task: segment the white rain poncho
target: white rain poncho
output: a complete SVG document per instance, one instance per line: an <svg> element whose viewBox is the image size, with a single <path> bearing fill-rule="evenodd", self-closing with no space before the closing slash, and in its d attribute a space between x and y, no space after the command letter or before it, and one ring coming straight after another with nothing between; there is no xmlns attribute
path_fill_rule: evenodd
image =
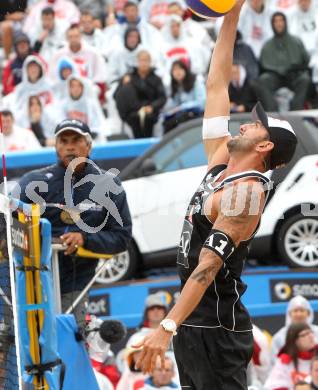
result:
<svg viewBox="0 0 318 390"><path fill-rule="evenodd" d="M130 26L128 23L117 23L109 26L104 29L104 35L105 49L106 56L110 61L115 50L124 43L124 38L126 31ZM134 27L136 27L140 33L142 45L149 50L153 50L155 46L156 48L161 47L163 43L162 37L159 31L153 26L145 21L141 19Z"/></svg>
<svg viewBox="0 0 318 390"><path fill-rule="evenodd" d="M93 85L90 80L76 75L71 75L67 80L68 89L66 96L60 103L60 120L69 119L77 119L87 123L91 130L99 135L105 134L105 118L101 108ZM81 96L79 99L75 100L71 97L69 87L70 89L70 82L75 79L80 81L83 86L83 91Z"/></svg>
<svg viewBox="0 0 318 390"><path fill-rule="evenodd" d="M287 309L286 314L285 326L278 331L273 337L272 342L272 363L274 363L277 357L277 355L285 343L287 331L291 323L290 311L296 308L301 307L306 309L309 313L307 320L307 322L311 327L314 331L316 340L318 341L318 326L313 324L314 318L314 313L312 307L310 303L307 299L302 296L298 295L293 298L289 301Z"/></svg>
<svg viewBox="0 0 318 390"><path fill-rule="evenodd" d="M53 104L47 105L45 106L40 98L40 101L42 110L42 114L40 122L45 138L50 139L54 138L54 132L55 128L59 121L59 116L58 118L57 111ZM15 120L17 125L27 129L31 129L31 122L29 112L29 102L30 96L25 102L23 109L15 114Z"/></svg>
<svg viewBox="0 0 318 390"><path fill-rule="evenodd" d="M62 78L62 73L63 69L67 68L71 70L71 74L74 75L78 75L78 74L75 63L70 59L66 57L64 58L62 57L57 64L56 71L56 79L57 81L53 84L53 88L54 100L58 102L59 101L67 97L67 80Z"/></svg>
<svg viewBox="0 0 318 390"><path fill-rule="evenodd" d="M242 33L243 41L251 47L256 57L259 58L261 50L265 42L273 36L273 32L271 24L271 16L273 11L268 5L268 3L266 3L262 12L260 13L255 12L248 2L246 2L242 9L238 26L238 30Z"/></svg>
<svg viewBox="0 0 318 390"><path fill-rule="evenodd" d="M50 63L50 69L49 67L50 76L52 80L57 80L57 68L61 58L67 58L73 61L73 63L76 65L77 73L83 77L87 77L95 83L103 83L106 81L107 71L106 63L102 55L94 48L88 45L86 42L82 41L80 50L76 52L71 51L68 45L58 51Z"/></svg>
<svg viewBox="0 0 318 390"><path fill-rule="evenodd" d="M69 25L78 23L80 18L80 13L78 9L72 1L68 0L54 0L53 2L48 0L40 0L35 4L31 7L29 7L29 11L26 18L24 22L24 30L27 34L34 28L41 24L41 13L44 8L48 7L52 7L55 11L56 19L60 20L64 20Z"/></svg>
<svg viewBox="0 0 318 390"><path fill-rule="evenodd" d="M315 52L316 48L318 32L318 12L313 0L311 6L307 12L303 12L298 5L293 8L287 16L288 18L288 30L290 34L299 37L302 41L308 53L311 55Z"/></svg>
<svg viewBox="0 0 318 390"><path fill-rule="evenodd" d="M4 152L10 152L29 151L38 150L42 148L39 142L34 134L31 130L17 126L14 123L12 131L10 134L4 136Z"/></svg>
<svg viewBox="0 0 318 390"><path fill-rule="evenodd" d="M55 53L61 48L66 45L66 31L68 27L68 23L64 20L56 19L54 28L48 35L43 42L40 50L39 54L45 61L49 62ZM43 32L43 28L41 24L35 24L34 28L28 34L31 41L33 47L35 43L40 37Z"/></svg>
<svg viewBox="0 0 318 390"><path fill-rule="evenodd" d="M151 23L157 25L161 27L167 22L168 17L168 6L169 4L177 1L184 9L185 7L185 2L182 0L142 0L140 3L140 12L142 19L146 20Z"/></svg>
<svg viewBox="0 0 318 390"><path fill-rule="evenodd" d="M50 81L46 75L46 68L44 63L39 56L30 55L26 59L23 65L22 72L22 82L18 84L14 91L5 97L3 101L3 105L10 110L16 114L24 110L25 106L25 102L29 99L30 96L39 96L44 106L49 105L53 103L53 98L52 85ZM42 70L42 74L37 81L33 83L29 80L27 72L27 67L31 62L35 62L40 66Z"/></svg>
<svg viewBox="0 0 318 390"><path fill-rule="evenodd" d="M210 50L197 44L196 40L189 37L184 30L184 23L179 15L171 15L166 24L162 29L162 36L164 41L164 45L162 51L165 62L165 83L167 86L167 77L169 77L171 66L174 61L182 59L190 65L193 73L198 74L205 75L208 69L208 66L211 54ZM180 23L180 35L176 39L171 32L171 27L172 23Z"/></svg>

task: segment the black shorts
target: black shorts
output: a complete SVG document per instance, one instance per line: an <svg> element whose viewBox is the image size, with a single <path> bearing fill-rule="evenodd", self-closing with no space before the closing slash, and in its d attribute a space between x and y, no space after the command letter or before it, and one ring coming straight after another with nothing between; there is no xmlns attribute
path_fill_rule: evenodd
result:
<svg viewBox="0 0 318 390"><path fill-rule="evenodd" d="M218 328L203 328L197 327L181 326L173 340L174 348L180 379L182 389L195 390L247 390L247 385L246 372L247 366L252 357L253 351L253 336L252 332L232 332L220 327Z"/></svg>

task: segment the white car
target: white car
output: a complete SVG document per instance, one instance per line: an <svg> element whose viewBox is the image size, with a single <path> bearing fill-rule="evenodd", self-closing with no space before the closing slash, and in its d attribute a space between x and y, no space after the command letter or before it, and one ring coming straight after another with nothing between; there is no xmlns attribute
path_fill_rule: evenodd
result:
<svg viewBox="0 0 318 390"><path fill-rule="evenodd" d="M161 142L127 166L121 175L126 192L133 222L133 240L128 251L112 259L98 281L102 283L114 282L132 277L138 268L161 266L174 263L185 213L190 200L206 171L206 160L201 139L201 119L196 119L181 126L164 137ZM318 128L315 122L315 112L307 112L282 115L278 117L290 121L298 136L299 141L293 161L285 168L268 172L275 184L275 191L265 209L260 227L250 249L250 256L254 258L263 258L270 254L277 253L281 259L291 266L304 267L314 267L318 265ZM240 124L250 122L250 114L238 114L231 117L230 128L233 135L238 133Z"/></svg>

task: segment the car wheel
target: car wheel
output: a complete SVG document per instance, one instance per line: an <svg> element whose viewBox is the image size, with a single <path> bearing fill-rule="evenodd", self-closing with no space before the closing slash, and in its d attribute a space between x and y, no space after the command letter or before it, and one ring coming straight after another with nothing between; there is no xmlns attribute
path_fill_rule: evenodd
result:
<svg viewBox="0 0 318 390"><path fill-rule="evenodd" d="M120 253L112 258L108 260L100 259L98 263L97 270L106 260L107 264L102 272L96 280L97 283L104 284L108 284L121 281L126 280L134 276L137 268L138 260L138 254L135 246L131 243L127 251Z"/></svg>
<svg viewBox="0 0 318 390"><path fill-rule="evenodd" d="M318 218L308 217L298 214L285 221L278 234L277 248L279 253L286 262L292 267L318 267Z"/></svg>

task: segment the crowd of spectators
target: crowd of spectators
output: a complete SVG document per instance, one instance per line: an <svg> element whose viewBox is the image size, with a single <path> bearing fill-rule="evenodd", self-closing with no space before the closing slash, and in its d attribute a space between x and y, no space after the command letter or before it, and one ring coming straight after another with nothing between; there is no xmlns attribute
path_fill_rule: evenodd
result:
<svg viewBox="0 0 318 390"><path fill-rule="evenodd" d="M178 373L172 347L165 353L165 366L161 368L161 361L159 359L151 376L144 374L139 370L134 367L142 350L138 345L145 335L158 327L167 313L168 305L165 292L159 291L148 296L145 302L145 307L141 324L127 340L124 349L117 353L116 359L114 359L114 355L111 349L106 349L106 353L97 353L90 348L89 353L95 372L102 374L107 378L108 383L104 387L98 375L100 388L103 390L152 390L159 389L166 390L181 389L179 384ZM98 364L95 363L98 359Z"/></svg>
<svg viewBox="0 0 318 390"><path fill-rule="evenodd" d="M142 138L169 132L180 123L201 115L205 104L205 80L215 40L222 22L222 18L202 22L190 14L182 0L1 0L0 21L1 51L0 50L2 124L6 151L34 150L54 145L54 128L63 119L79 119L88 124L94 134L94 142L104 142L111 136ZM276 111L281 109L278 93L284 87L288 108L295 111L316 106L318 91L318 0L247 0L242 11L236 40L229 93L232 112L249 112L257 100L261 100L266 110ZM289 303L286 315L286 325L274 336L271 345L265 333L255 326L253 330L255 342L254 355L249 369L250 383L255 389L278 390L296 390L318 389L318 359L315 355L318 336L318 327L313 324L313 312L309 302L304 297L295 297ZM109 364L114 370L99 368L117 390L142 389L170 389L179 388L176 366L172 351L167 352L165 368L161 368L159 362L151 377L145 376L134 368L139 351L135 346L146 333L159 326L169 307L161 294L150 295L145 304L144 320L137 332L129 339L120 360ZM108 355L104 357L105 366L110 359Z"/></svg>
<svg viewBox="0 0 318 390"><path fill-rule="evenodd" d="M289 301L286 312L285 326L278 330L272 337L267 333L254 326L253 330L254 340L254 354L249 369L249 379L251 387L256 390L285 390L308 389L313 390L317 389L318 345L317 325L314 324L314 313L310 302L302 296L296 296ZM303 384L304 388L300 387Z"/></svg>
<svg viewBox="0 0 318 390"><path fill-rule="evenodd" d="M2 81L0 109L10 113L16 130L26 129L31 130L39 143L12 142L12 133L7 132L6 151L29 149L52 145L52 136L55 125L65 118L82 120L89 124L95 136L95 142L102 142L112 137L141 138L166 133L184 121L202 115L205 103L205 80L215 41L223 18L203 22L188 11L183 0L73 0L9 0L2 3L0 14L0 33L1 39L0 62ZM235 45L232 78L229 90L232 112L248 112L257 100L261 100L266 110L277 111L286 108L293 110L315 107L317 101L318 67L318 9L317 0L247 0L242 11ZM281 104L283 95L286 104Z"/></svg>
<svg viewBox="0 0 318 390"><path fill-rule="evenodd" d="M253 356L248 369L248 380L249 390L318 390L318 327L314 323L314 313L310 302L302 296L294 296L287 305L285 325L273 335L253 324L254 348ZM181 390L176 363L172 345L166 353L166 366L162 368L159 360L151 376L144 374L135 368L135 364L142 350L137 346L145 336L160 325L161 320L165 317L169 307L167 300L167 295L163 290L149 295L145 302L143 317L140 326L127 338L125 347L117 353L116 359L109 348L98 365L98 372L106 376L111 383L104 390L122 390L177 389ZM97 371L96 357L91 355L93 366Z"/></svg>

